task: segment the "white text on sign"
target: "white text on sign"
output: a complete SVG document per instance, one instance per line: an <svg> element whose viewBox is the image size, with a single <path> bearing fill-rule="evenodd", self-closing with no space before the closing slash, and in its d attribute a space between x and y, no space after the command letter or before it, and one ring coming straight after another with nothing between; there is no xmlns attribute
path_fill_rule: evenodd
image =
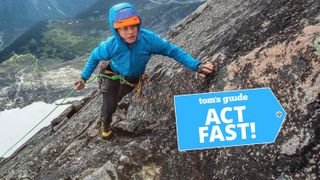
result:
<svg viewBox="0 0 320 180"><path fill-rule="evenodd" d="M239 132L242 139L247 139L247 129L251 130L251 138L256 138L255 131L255 123L244 123L243 116L243 111L246 111L246 106L236 106L234 107L224 107L219 113L213 108L209 109L207 115L205 125L207 126L199 127L199 137L200 143L208 142L214 142L215 140L224 141L232 141L236 139ZM228 115L235 118L234 113L236 113L237 120L232 118L228 118ZM221 130L221 124L228 124ZM210 125L215 124L212 126Z"/></svg>

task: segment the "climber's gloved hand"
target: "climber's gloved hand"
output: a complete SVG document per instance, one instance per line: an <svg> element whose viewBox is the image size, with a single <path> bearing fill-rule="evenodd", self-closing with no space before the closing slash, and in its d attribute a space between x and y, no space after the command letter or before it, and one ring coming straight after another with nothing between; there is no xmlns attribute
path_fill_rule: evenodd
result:
<svg viewBox="0 0 320 180"><path fill-rule="evenodd" d="M202 63L199 65L198 66L197 72L198 72L200 77L203 78L207 77L205 76L212 73L213 73L214 67L214 65L210 62L204 62L206 63Z"/></svg>
<svg viewBox="0 0 320 180"><path fill-rule="evenodd" d="M74 83L75 88L76 90L80 90L84 89L86 81L84 78L81 78L80 80Z"/></svg>

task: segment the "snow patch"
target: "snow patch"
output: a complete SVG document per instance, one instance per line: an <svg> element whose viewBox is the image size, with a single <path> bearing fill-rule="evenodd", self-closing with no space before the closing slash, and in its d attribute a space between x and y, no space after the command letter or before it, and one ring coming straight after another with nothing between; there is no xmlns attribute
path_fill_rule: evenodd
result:
<svg viewBox="0 0 320 180"><path fill-rule="evenodd" d="M0 124L1 122L0 131L0 156L2 156L14 143L18 142L20 138L21 138L37 124L48 114L56 107L55 103L60 103L60 99L53 104L49 104L42 102L36 102L23 108L16 108L0 112ZM48 126L52 120L63 112L69 105L62 105L57 108L52 114L37 127L19 143L3 157L7 157L9 156L24 143L35 134L42 128ZM69 98L64 102L70 101L79 100L84 97L77 97L75 98Z"/></svg>

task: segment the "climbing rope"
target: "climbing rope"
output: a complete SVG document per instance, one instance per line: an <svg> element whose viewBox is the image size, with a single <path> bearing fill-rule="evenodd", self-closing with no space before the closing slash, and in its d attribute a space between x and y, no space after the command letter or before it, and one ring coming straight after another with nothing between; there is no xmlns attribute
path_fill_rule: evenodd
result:
<svg viewBox="0 0 320 180"><path fill-rule="evenodd" d="M77 89L72 89L58 105L57 103L54 109L53 109L40 121L30 130L23 136L12 146L1 156L0 157L3 157L19 143L28 135L38 126L54 112L60 105L64 103L64 101L72 95L76 90ZM130 86L134 86L134 85L130 83L122 77L118 75L106 76L108 75L100 74L95 74L93 78L86 83L87 84L91 83L93 80L99 77L105 78L113 80L119 80L126 84Z"/></svg>

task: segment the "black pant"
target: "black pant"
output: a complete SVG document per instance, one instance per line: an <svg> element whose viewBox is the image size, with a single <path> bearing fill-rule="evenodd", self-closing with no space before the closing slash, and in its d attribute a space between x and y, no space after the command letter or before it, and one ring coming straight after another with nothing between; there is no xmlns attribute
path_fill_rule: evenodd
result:
<svg viewBox="0 0 320 180"><path fill-rule="evenodd" d="M134 89L133 87L126 84L121 84L119 80L102 79L101 88L102 98L103 96L103 101L101 109L101 120L108 125L111 123L112 119L112 114L116 111L117 107L117 103L122 100L123 97L129 93ZM126 79L128 78L125 79L131 83L135 83L139 82L139 78L132 78Z"/></svg>

